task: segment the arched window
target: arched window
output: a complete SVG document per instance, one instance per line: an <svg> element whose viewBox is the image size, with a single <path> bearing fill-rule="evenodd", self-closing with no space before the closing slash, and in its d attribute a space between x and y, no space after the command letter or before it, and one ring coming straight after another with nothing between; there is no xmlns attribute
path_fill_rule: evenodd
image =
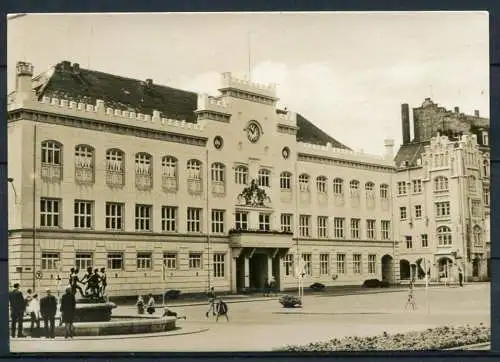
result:
<svg viewBox="0 0 500 362"><path fill-rule="evenodd" d="M375 186L373 182L367 182L365 185L365 190L368 191L373 191Z"/></svg>
<svg viewBox="0 0 500 362"><path fill-rule="evenodd" d="M381 184L380 187L380 195L381 199L388 199L389 197L389 186L386 184Z"/></svg>
<svg viewBox="0 0 500 362"><path fill-rule="evenodd" d="M85 145L77 145L75 148L75 160L74 158L75 166L75 179L77 183L94 183L94 150L91 146Z"/></svg>
<svg viewBox="0 0 500 362"><path fill-rule="evenodd" d="M50 140L42 142L41 147L41 162L45 164L54 165L62 165L62 146L59 142Z"/></svg>
<svg viewBox="0 0 500 362"><path fill-rule="evenodd" d="M309 190L309 175L305 174L301 174L300 176L299 174L299 190L301 191L308 192Z"/></svg>
<svg viewBox="0 0 500 362"><path fill-rule="evenodd" d="M262 187L270 187L270 172L268 169L262 168L260 168L258 174L258 185Z"/></svg>
<svg viewBox="0 0 500 362"><path fill-rule="evenodd" d="M235 168L235 183L244 185L248 184L248 169L246 166L240 165Z"/></svg>
<svg viewBox="0 0 500 362"><path fill-rule="evenodd" d="M124 152L118 149L111 149L106 152L106 169L107 171L118 172L124 172Z"/></svg>
<svg viewBox="0 0 500 362"><path fill-rule="evenodd" d="M77 145L75 148L75 167L88 169L93 168L94 154L94 150L91 146L85 145Z"/></svg>
<svg viewBox="0 0 500 362"><path fill-rule="evenodd" d="M452 241L451 230L448 226L442 226L437 229L437 233L438 245L441 246L451 245Z"/></svg>
<svg viewBox="0 0 500 362"><path fill-rule="evenodd" d="M187 162L187 177L188 179L201 180L201 164L200 160L192 159Z"/></svg>
<svg viewBox="0 0 500 362"><path fill-rule="evenodd" d="M316 180L317 190L318 193L326 193L327 191L327 178L324 176L318 176Z"/></svg>
<svg viewBox="0 0 500 362"><path fill-rule="evenodd" d="M225 180L225 168L224 164L220 163L213 163L211 167L211 178L212 182L224 182Z"/></svg>
<svg viewBox="0 0 500 362"><path fill-rule="evenodd" d="M333 182L333 191L335 195L342 195L343 193L343 180L340 178L335 178Z"/></svg>
<svg viewBox="0 0 500 362"><path fill-rule="evenodd" d="M481 247L482 245L482 233L481 228L477 225L476 224L473 228L473 234L474 246Z"/></svg>
<svg viewBox="0 0 500 362"><path fill-rule="evenodd" d="M471 174L468 178L468 186L469 192L476 192L476 177L472 175Z"/></svg>
<svg viewBox="0 0 500 362"><path fill-rule="evenodd" d="M176 178L177 176L177 160L175 157L169 156L164 156L162 159L162 175L168 177Z"/></svg>
<svg viewBox="0 0 500 362"><path fill-rule="evenodd" d="M280 188L283 190L290 190L291 188L291 180L292 174L289 172L285 171L280 174Z"/></svg>
<svg viewBox="0 0 500 362"><path fill-rule="evenodd" d="M437 176L434 180L434 191L439 192L449 191L448 179L446 177L442 176Z"/></svg>
<svg viewBox="0 0 500 362"><path fill-rule="evenodd" d="M136 174L143 175L151 175L152 171L151 166L152 161L152 157L150 154L146 153L137 153L135 157L135 166Z"/></svg>

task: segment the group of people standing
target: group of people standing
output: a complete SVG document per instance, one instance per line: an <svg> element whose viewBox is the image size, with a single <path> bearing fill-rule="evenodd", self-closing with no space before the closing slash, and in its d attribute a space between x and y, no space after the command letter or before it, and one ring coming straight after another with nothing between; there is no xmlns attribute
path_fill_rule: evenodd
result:
<svg viewBox="0 0 500 362"><path fill-rule="evenodd" d="M46 295L39 300L38 294L30 289L27 290L25 298L20 288L20 283L15 283L12 290L9 294L11 325L11 338L17 337L20 338L26 337L23 333L23 323L25 315L29 316L31 322L30 329L30 335L34 337L34 331L35 325L38 329L42 318L44 322L44 332L46 338L55 338L55 320L57 312L58 300L52 293L50 289L46 289ZM62 296L60 301L61 323L65 323L65 338L73 338L74 334L74 329L73 325L76 309L76 300L71 288L67 288L66 293Z"/></svg>

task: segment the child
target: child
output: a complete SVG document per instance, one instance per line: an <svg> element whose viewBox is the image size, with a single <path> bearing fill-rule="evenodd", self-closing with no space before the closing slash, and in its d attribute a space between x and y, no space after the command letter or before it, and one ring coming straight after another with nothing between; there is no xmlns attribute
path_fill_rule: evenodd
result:
<svg viewBox="0 0 500 362"><path fill-rule="evenodd" d="M138 314L144 314L144 301L142 297L142 296L139 295L137 300L136 305L138 309Z"/></svg>
<svg viewBox="0 0 500 362"><path fill-rule="evenodd" d="M41 328L40 327L40 303L38 299L38 295L35 293L30 301L28 306L27 311L29 314L31 323L30 330L30 334L33 338L33 331L36 324L37 329Z"/></svg>
<svg viewBox="0 0 500 362"><path fill-rule="evenodd" d="M414 311L416 308L415 299L414 295L413 282L410 282L410 288L409 290L407 302L405 306L405 310L406 308L407 310L410 305Z"/></svg>

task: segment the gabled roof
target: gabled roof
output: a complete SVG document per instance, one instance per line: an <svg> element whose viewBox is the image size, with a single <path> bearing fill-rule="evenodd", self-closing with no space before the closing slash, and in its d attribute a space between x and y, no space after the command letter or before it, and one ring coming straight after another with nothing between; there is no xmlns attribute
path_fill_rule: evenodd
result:
<svg viewBox="0 0 500 362"><path fill-rule="evenodd" d="M413 141L402 145L398 151L394 159L396 166L400 166L403 161L407 161L407 166L413 166L417 165L417 161L421 156L421 155L425 150L425 146L429 145L430 141L419 142Z"/></svg>
<svg viewBox="0 0 500 362"><path fill-rule="evenodd" d="M72 64L68 61L64 61L34 78L35 91L39 99L47 97L71 100L78 102L95 104L97 99L103 100L106 107L124 110L133 110L138 113L152 114L153 110L158 110L163 118L182 119L192 123L196 123L197 93L155 84L150 80L143 81L87 69L80 68L78 64ZM320 129L301 115L297 114L297 123L298 129L296 137L297 141L325 145L330 142L332 147L350 149Z"/></svg>

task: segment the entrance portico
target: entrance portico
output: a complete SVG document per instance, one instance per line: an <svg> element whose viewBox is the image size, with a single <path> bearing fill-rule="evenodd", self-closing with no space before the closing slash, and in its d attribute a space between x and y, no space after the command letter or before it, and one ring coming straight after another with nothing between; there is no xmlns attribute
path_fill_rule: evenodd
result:
<svg viewBox="0 0 500 362"><path fill-rule="evenodd" d="M292 244L292 233L288 233L264 231L253 231L239 230L231 233L230 240L232 269L231 280L231 292L237 292L246 289L254 289L263 290L266 279L269 280L274 276L276 283L276 288L282 289L281 277L283 276L281 259L287 252Z"/></svg>

